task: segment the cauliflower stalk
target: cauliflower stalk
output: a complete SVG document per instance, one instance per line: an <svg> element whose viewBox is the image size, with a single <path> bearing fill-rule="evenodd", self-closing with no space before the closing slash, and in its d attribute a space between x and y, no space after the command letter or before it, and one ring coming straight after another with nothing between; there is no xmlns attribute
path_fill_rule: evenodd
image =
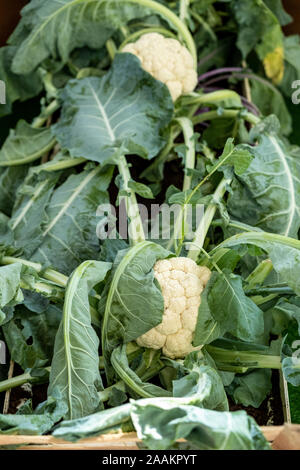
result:
<svg viewBox="0 0 300 470"><path fill-rule="evenodd" d="M171 38L167 38L160 34L155 32L142 35L136 42L127 44L121 51L135 54L140 60L143 68L155 78L163 82L168 87L173 100L174 101L183 94L192 92L195 88L197 84L197 74L194 65L193 57L186 47L181 44L178 40Z"/></svg>
<svg viewBox="0 0 300 470"><path fill-rule="evenodd" d="M211 272L207 267L199 266L191 259L183 257L172 258L157 261L154 267L155 278L159 282L164 300L164 310L162 323L148 331L137 339L138 345L143 347L163 350L163 354L173 359L178 358L182 358L192 351L198 349L192 346L193 334L196 327L199 306L201 301L201 294L210 277Z"/></svg>

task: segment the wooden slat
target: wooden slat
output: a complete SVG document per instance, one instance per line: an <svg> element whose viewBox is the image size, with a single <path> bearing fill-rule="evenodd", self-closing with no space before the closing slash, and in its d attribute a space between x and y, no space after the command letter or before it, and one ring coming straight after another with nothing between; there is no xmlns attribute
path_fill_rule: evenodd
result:
<svg viewBox="0 0 300 470"><path fill-rule="evenodd" d="M136 433L127 433L125 434L117 433L115 434L108 434L92 438L84 439L77 443L72 443L49 436L28 436L0 435L0 446L18 446L24 444L20 449L25 450L32 450L36 449L43 450L45 449L50 450L85 450L100 449L119 450L121 449L134 450L138 449L137 443L139 440L137 437Z"/></svg>
<svg viewBox="0 0 300 470"><path fill-rule="evenodd" d="M300 450L300 425L286 424L283 429L275 438L272 444L273 449L278 450Z"/></svg>
<svg viewBox="0 0 300 470"><path fill-rule="evenodd" d="M0 446L20 446L19 450L137 450L140 441L135 433L117 434L108 434L97 437L85 439L77 443L72 443L49 436L26 436L0 435ZM272 443L272 447L277 450L290 449L296 449L300 450L300 425L285 424L284 426L264 426L261 429L267 440Z"/></svg>
<svg viewBox="0 0 300 470"><path fill-rule="evenodd" d="M284 426L264 426L262 427L261 428L261 432L262 431L265 437L269 442L273 442L276 438L282 431L284 428Z"/></svg>

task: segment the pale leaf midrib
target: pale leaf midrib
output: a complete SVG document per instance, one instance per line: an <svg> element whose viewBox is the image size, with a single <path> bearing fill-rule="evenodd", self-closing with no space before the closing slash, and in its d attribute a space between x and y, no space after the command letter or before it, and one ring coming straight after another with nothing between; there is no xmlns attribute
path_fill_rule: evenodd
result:
<svg viewBox="0 0 300 470"><path fill-rule="evenodd" d="M47 185L48 181L47 180L40 184L40 185L38 189L30 199L21 212L15 221L12 226L12 230L15 230L33 204L40 194L46 185Z"/></svg>
<svg viewBox="0 0 300 470"><path fill-rule="evenodd" d="M121 276L124 270L123 265L125 265L125 268L132 258L136 256L138 252L144 248L149 242L145 241L130 250L122 259L116 270L108 293L104 315L103 321L102 332L102 347L104 351L107 342L107 338L106 336L107 332L106 330L108 322L108 318L110 313L110 309L113 297L116 290Z"/></svg>
<svg viewBox="0 0 300 470"><path fill-rule="evenodd" d="M288 236L292 225L297 207L295 197L295 189L293 179L290 168L286 160L286 158L280 146L276 140L273 136L268 136L270 141L279 157L285 170L286 175L287 177L289 190L288 193L290 195L289 200L290 198L289 211L290 215L288 221L286 229L284 233L285 236Z"/></svg>
<svg viewBox="0 0 300 470"><path fill-rule="evenodd" d="M110 124L109 119L103 105L101 104L100 100L90 82L90 80L89 79L88 83L93 96L97 104L97 106L104 121L106 127L112 144L114 143L116 139L113 129L112 129Z"/></svg>
<svg viewBox="0 0 300 470"><path fill-rule="evenodd" d="M70 338L71 323L73 302L79 282L88 266L90 265L90 260L82 265L82 272L80 276L77 272L75 275L70 281L66 294L64 311L63 312L63 320L64 342L64 350L66 358L66 364L68 380L67 383L68 387L68 398L70 417L72 420L72 398L74 395L72 391L72 373L74 372L71 349Z"/></svg>
<svg viewBox="0 0 300 470"><path fill-rule="evenodd" d="M16 159L9 158L9 154L5 149L5 154L6 158L1 163L0 161L0 166L6 167L13 166L23 165L24 164L29 163L40 157L43 153L45 153L50 150L54 146L56 142L55 138L51 139L46 145L38 150L22 157L22 153L16 151L20 156L20 158L14 158Z"/></svg>
<svg viewBox="0 0 300 470"><path fill-rule="evenodd" d="M81 182L77 189L74 191L72 195L68 200L63 206L62 208L44 231L42 235L44 237L48 234L61 218L66 212L70 206L79 195L81 192L86 186L94 177L100 171L100 167L97 167L97 168L87 175L85 179Z"/></svg>

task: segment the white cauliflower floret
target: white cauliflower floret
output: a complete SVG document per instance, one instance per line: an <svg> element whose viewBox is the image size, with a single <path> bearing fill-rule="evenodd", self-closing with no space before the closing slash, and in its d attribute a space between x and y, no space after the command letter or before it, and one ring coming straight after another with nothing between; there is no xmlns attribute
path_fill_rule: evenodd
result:
<svg viewBox="0 0 300 470"><path fill-rule="evenodd" d="M160 333L155 329L152 329L138 339L137 342L139 345L148 348L157 349L161 349L164 345L166 341L166 336ZM142 342L143 344L140 343Z"/></svg>
<svg viewBox="0 0 300 470"><path fill-rule="evenodd" d="M167 336L165 346L164 344L163 353L170 358L185 357L191 351L197 349L192 347L191 342L192 344L192 332L185 329L181 329L175 334Z"/></svg>
<svg viewBox="0 0 300 470"><path fill-rule="evenodd" d="M154 267L154 274L161 287L162 293L164 300L164 311L162 323L148 331L137 339L138 345L148 348L163 350L163 354L171 358L183 358L190 352L197 349L192 346L193 335L196 327L199 306L201 301L201 294L209 279L212 272L207 267L199 266L191 259L183 257L177 257L157 261Z"/></svg>
<svg viewBox="0 0 300 470"><path fill-rule="evenodd" d="M134 43L128 43L121 51L134 54L141 60L142 67L154 77L166 84L174 101L183 94L192 92L195 88L197 84L197 74L194 67L193 58L190 52L178 40L164 37L162 34L155 33L147 33L143 35Z"/></svg>

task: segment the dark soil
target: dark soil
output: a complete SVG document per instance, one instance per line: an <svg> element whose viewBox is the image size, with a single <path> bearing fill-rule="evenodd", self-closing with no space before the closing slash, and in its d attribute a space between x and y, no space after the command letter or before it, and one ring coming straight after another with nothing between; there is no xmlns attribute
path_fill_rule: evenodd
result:
<svg viewBox="0 0 300 470"><path fill-rule="evenodd" d="M41 384L39 385L32 385L32 390L30 390L30 387L18 387L11 390L8 413L15 414L18 410L19 406L27 400L32 399L33 410L37 405L47 399L47 392L48 384ZM15 363L14 372L14 376L22 374L23 370ZM3 397L6 394L2 393Z"/></svg>
<svg viewBox="0 0 300 470"><path fill-rule="evenodd" d="M40 403L41 403L47 399L47 392L48 384L43 384L41 385L32 385L32 392L21 387L16 388L11 391L9 411L8 412L12 414L16 413L20 404L24 401L28 399L32 399L33 410Z"/></svg>

